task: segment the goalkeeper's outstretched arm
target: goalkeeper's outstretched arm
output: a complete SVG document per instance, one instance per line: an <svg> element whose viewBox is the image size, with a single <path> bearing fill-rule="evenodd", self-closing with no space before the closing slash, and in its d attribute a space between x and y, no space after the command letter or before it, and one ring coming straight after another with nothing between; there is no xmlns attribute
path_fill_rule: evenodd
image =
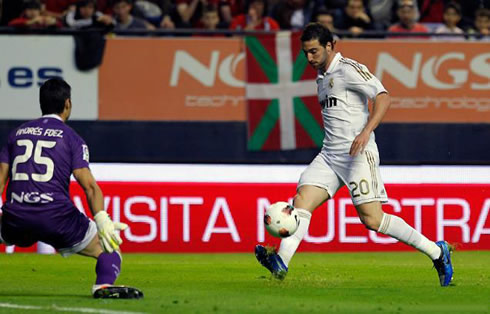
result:
<svg viewBox="0 0 490 314"><path fill-rule="evenodd" d="M0 163L0 198L3 193L4 189L8 179L9 171L9 164L1 162Z"/></svg>
<svg viewBox="0 0 490 314"><path fill-rule="evenodd" d="M81 168L73 171L74 176L84 190L88 201L89 207L96 223L99 236L103 247L106 252L112 252L115 250L119 250L119 246L123 241L115 231L127 229L127 225L123 223L113 223L108 214L104 211L103 196L102 192L91 172L88 168Z"/></svg>

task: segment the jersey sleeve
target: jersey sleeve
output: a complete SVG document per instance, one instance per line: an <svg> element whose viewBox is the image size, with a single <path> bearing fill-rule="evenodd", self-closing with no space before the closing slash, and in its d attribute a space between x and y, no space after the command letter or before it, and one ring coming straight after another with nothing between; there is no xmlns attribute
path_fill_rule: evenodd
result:
<svg viewBox="0 0 490 314"><path fill-rule="evenodd" d="M10 164L8 149L8 145L4 145L0 151L0 163L5 163Z"/></svg>
<svg viewBox="0 0 490 314"><path fill-rule="evenodd" d="M75 134L72 138L71 145L72 171L76 169L85 168L89 168L89 151L88 147L81 137Z"/></svg>
<svg viewBox="0 0 490 314"><path fill-rule="evenodd" d="M0 162L3 163L11 164L9 149L11 142L10 135L7 140L7 143L1 148L0 153Z"/></svg>
<svg viewBox="0 0 490 314"><path fill-rule="evenodd" d="M382 93L387 91L379 80L374 75L370 73L367 67L354 61L345 64L344 72L346 85L346 89L350 89L361 93L371 100L374 100L378 94Z"/></svg>

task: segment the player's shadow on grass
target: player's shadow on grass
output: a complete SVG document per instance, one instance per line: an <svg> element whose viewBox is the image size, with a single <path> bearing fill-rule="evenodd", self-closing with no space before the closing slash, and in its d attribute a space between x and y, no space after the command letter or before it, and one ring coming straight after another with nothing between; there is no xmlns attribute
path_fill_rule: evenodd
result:
<svg viewBox="0 0 490 314"><path fill-rule="evenodd" d="M72 298L85 299L89 298L92 299L93 297L89 294L74 294L52 293L41 293L33 291L16 292L0 291L0 298L3 297L36 297L43 298L47 297L54 298L58 297L63 298Z"/></svg>

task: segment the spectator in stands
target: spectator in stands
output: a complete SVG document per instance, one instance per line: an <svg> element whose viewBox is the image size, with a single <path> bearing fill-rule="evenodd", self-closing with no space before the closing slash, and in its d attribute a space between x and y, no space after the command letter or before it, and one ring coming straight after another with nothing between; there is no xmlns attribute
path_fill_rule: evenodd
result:
<svg viewBox="0 0 490 314"><path fill-rule="evenodd" d="M25 28L41 28L58 27L62 25L55 17L49 16L45 16L41 15L41 3L35 0L33 0L25 3L23 12L20 17L17 18L10 21L7 25L11 26Z"/></svg>
<svg viewBox="0 0 490 314"><path fill-rule="evenodd" d="M444 24L438 27L434 32L438 33L464 34L463 30L457 26L461 19L461 8L458 4L454 2L450 2L445 7L443 16ZM439 36L434 38L436 39L450 41L457 41L464 40L464 36Z"/></svg>
<svg viewBox="0 0 490 314"><path fill-rule="evenodd" d="M373 20L374 28L380 30L386 30L389 26L393 24L394 20L394 16L396 16L396 12L397 2L396 0L368 0L367 5L366 3L367 10L370 14Z"/></svg>
<svg viewBox="0 0 490 314"><path fill-rule="evenodd" d="M397 13L399 7L405 5L403 4L413 5L415 13L414 15L416 21L419 21L420 17L420 12L417 0L398 0L397 3L396 9L396 13ZM398 20L399 18L397 14L396 15L395 13L395 16Z"/></svg>
<svg viewBox="0 0 490 314"><path fill-rule="evenodd" d="M173 29L175 28L175 24L172 19L170 15L168 14L164 14L166 15L163 15L160 25L160 28L167 29Z"/></svg>
<svg viewBox="0 0 490 314"><path fill-rule="evenodd" d="M1 3L0 16L0 26L5 26L12 20L18 17L22 14L24 7L24 3L18 0L1 0L0 3Z"/></svg>
<svg viewBox="0 0 490 314"><path fill-rule="evenodd" d="M68 27L77 29L98 28L102 28L113 27L115 23L114 22L111 16L105 15L99 11L96 11L96 4L95 0L79 0L76 4L76 10L68 12L65 18L65 23Z"/></svg>
<svg viewBox="0 0 490 314"><path fill-rule="evenodd" d="M175 25L172 20L171 16L173 5L171 0L137 0L134 4L133 10L136 9L142 14L137 16L134 12L131 13L136 16L143 18L154 25L162 28L169 29L174 29Z"/></svg>
<svg viewBox="0 0 490 314"><path fill-rule="evenodd" d="M234 15L238 14L238 12L240 12L239 8L241 0L220 0L218 3L218 8L221 22L227 24L225 25L230 25L232 21Z"/></svg>
<svg viewBox="0 0 490 314"><path fill-rule="evenodd" d="M317 7L324 7L328 9L328 10L341 9L345 8L345 7L347 4L348 0L317 0Z"/></svg>
<svg viewBox="0 0 490 314"><path fill-rule="evenodd" d="M206 0L176 0L176 9L178 14L177 27L182 28L190 28L194 25L198 23L202 15L202 3Z"/></svg>
<svg viewBox="0 0 490 314"><path fill-rule="evenodd" d="M177 27L183 28L187 28L194 27L198 26L201 20L202 14L205 7L209 4L213 4L218 8L221 20L227 23L230 23L232 19L232 0L177 0L177 16L178 20L177 23Z"/></svg>
<svg viewBox="0 0 490 314"><path fill-rule="evenodd" d="M107 15L111 15L112 13L112 0L96 0L96 10L101 12Z"/></svg>
<svg viewBox="0 0 490 314"><path fill-rule="evenodd" d="M156 28L153 25L146 21L140 18L136 17L131 14L131 11L133 7L133 3L132 0L115 0L113 6L113 10L116 21L116 25L115 28L119 30L134 29L143 29L152 30Z"/></svg>
<svg viewBox="0 0 490 314"><path fill-rule="evenodd" d="M173 2L174 1L168 0L153 0L150 2L153 2L157 4L161 10L162 14L162 17L160 21L160 28L169 29L173 29L175 28L175 24L172 19L171 16L172 11L174 7Z"/></svg>
<svg viewBox="0 0 490 314"><path fill-rule="evenodd" d="M315 15L314 21L319 23L330 30L330 32L334 32L335 28L333 23L334 19L333 14L329 12L325 7L318 9Z"/></svg>
<svg viewBox="0 0 490 314"><path fill-rule="evenodd" d="M397 14L399 18L399 23L392 25L388 30L389 32L398 33L427 33L428 29L424 25L417 23L416 15L417 13L413 1L404 1L398 6ZM423 37L417 36L420 38L426 38L428 37ZM401 38L409 38L405 36Z"/></svg>
<svg viewBox="0 0 490 314"><path fill-rule="evenodd" d="M460 0L455 0L461 7L462 17L462 21L460 22L462 29L468 29L473 27L476 16L476 12L480 9L490 9L490 0L480 0L476 1Z"/></svg>
<svg viewBox="0 0 490 314"><path fill-rule="evenodd" d="M362 0L348 0L346 5L343 10L339 12L334 21L335 28L342 30L347 30L356 36L362 33L366 30L369 30L373 29L373 26L371 18L366 11Z"/></svg>
<svg viewBox="0 0 490 314"><path fill-rule="evenodd" d="M231 18L230 22L226 21L224 22L231 23L232 18L244 12L245 2L245 0L228 0L229 3L231 8L231 14L230 12Z"/></svg>
<svg viewBox="0 0 490 314"><path fill-rule="evenodd" d="M319 23L323 25L325 27L330 30L330 31L333 35L334 40L338 40L339 38L336 34L335 36L336 30L334 26L334 17L332 13L330 12L325 8L321 8L317 10L314 21Z"/></svg>
<svg viewBox="0 0 490 314"><path fill-rule="evenodd" d="M305 25L309 23L313 16L313 13L315 9L315 2L308 0L285 0L277 3L272 10L272 16L278 23L281 29L287 29L298 30L303 29Z"/></svg>
<svg viewBox="0 0 490 314"><path fill-rule="evenodd" d="M420 23L443 23L443 15L445 4L450 1L446 0L418 0L418 5L420 12L420 18L418 19Z"/></svg>
<svg viewBox="0 0 490 314"><path fill-rule="evenodd" d="M211 4L208 4L204 10L203 15L201 19L201 24L200 28L203 29L211 31L219 29L226 29L229 27L228 26L225 22L221 22L220 19L218 9L215 5ZM223 36L223 34L209 34L209 36ZM204 34L200 34L201 37Z"/></svg>
<svg viewBox="0 0 490 314"><path fill-rule="evenodd" d="M43 0L42 3L43 3L42 10L42 14L45 15L56 17L58 19L62 20L66 15L69 11L71 11L75 10L75 5L78 0Z"/></svg>
<svg viewBox="0 0 490 314"><path fill-rule="evenodd" d="M266 0L251 0L248 5L247 14L243 14L239 15L233 19L231 24L230 29L235 30L264 30L268 31L273 30L279 30L279 24L272 18L266 16L267 9L267 5Z"/></svg>
<svg viewBox="0 0 490 314"><path fill-rule="evenodd" d="M470 39L473 39L486 41L490 41L490 10L485 8L477 10L475 14L474 28L469 29L469 33L475 34L470 37Z"/></svg>

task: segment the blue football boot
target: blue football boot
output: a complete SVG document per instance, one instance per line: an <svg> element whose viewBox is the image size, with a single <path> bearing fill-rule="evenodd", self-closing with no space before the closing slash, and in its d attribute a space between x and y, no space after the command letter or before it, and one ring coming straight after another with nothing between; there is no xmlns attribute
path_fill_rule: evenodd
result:
<svg viewBox="0 0 490 314"><path fill-rule="evenodd" d="M434 266L437 270L440 282L440 285L444 287L449 285L453 277L453 269L450 256L450 252L452 251L452 247L445 241L439 241L435 243L441 248L441 256L437 260L433 260Z"/></svg>
<svg viewBox="0 0 490 314"><path fill-rule="evenodd" d="M286 276L288 271L288 267L284 263L279 255L275 251L273 248L267 248L261 245L256 245L255 250L255 254L257 259L261 265L268 269L271 273L276 279L283 280Z"/></svg>

